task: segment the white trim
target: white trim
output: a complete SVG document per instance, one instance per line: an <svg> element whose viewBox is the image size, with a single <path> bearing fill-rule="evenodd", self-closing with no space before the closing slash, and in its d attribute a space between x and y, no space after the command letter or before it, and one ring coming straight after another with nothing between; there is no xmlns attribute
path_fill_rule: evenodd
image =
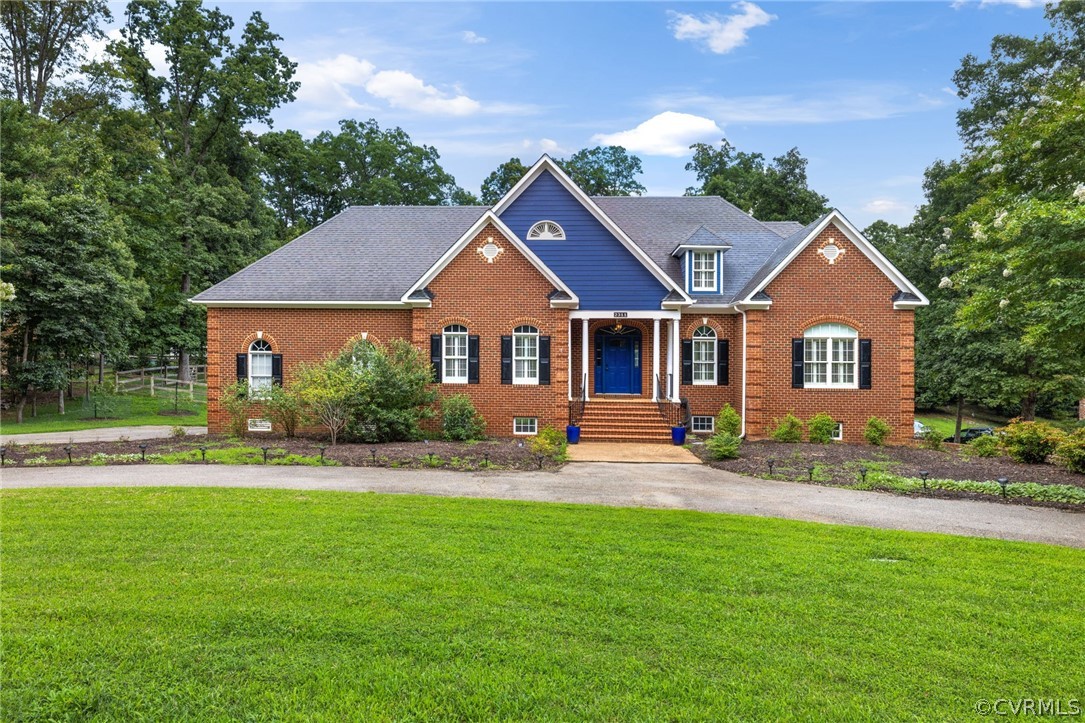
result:
<svg viewBox="0 0 1085 723"><path fill-rule="evenodd" d="M583 318L582 325L582 379L584 384L583 397L585 400L589 400L590 396L588 391L591 385L589 381L589 363L588 359L589 345L588 341L589 333L589 318ZM576 312L570 312L570 319L577 318L573 316Z"/></svg>
<svg viewBox="0 0 1085 723"><path fill-rule="evenodd" d="M696 317L705 313L726 313L731 314L740 313L742 308L751 308L750 304L708 304L698 303L683 309L683 315ZM758 308L761 303L769 304L772 302L758 302L754 306Z"/></svg>
<svg viewBox="0 0 1085 723"><path fill-rule="evenodd" d="M557 289L569 295L570 301L551 302L551 306L556 308L570 305L574 308L579 305L579 297L552 271L504 224L492 210L487 210L403 295L400 300L406 304L410 295L424 288L471 242L486 225L493 224L504 237Z"/></svg>
<svg viewBox="0 0 1085 723"><path fill-rule="evenodd" d="M468 384L470 376L470 329L463 324L453 323L442 328L441 335L441 384ZM448 340L454 337L463 337L463 355L452 356L448 354ZM464 365L464 374L453 376L447 374L449 360L455 362L463 359ZM447 331L454 327L464 331Z"/></svg>
<svg viewBox="0 0 1085 723"><path fill-rule="evenodd" d="M512 384L516 385L539 386L540 356L539 341L540 333L537 327L527 324L523 324L513 328L512 339L512 368L513 373ZM534 357L517 357L517 337L534 337ZM517 377L517 361L528 362L535 361L535 371L534 376L527 376ZM525 327L534 329L534 332L518 332L516 330Z"/></svg>
<svg viewBox="0 0 1085 723"><path fill-rule="evenodd" d="M538 434L538 417L518 416L513 416L513 434L516 436L533 436ZM532 420L534 424L534 431L524 432L517 431L517 420Z"/></svg>
<svg viewBox="0 0 1085 723"><path fill-rule="evenodd" d="M570 371L567 374L567 386L568 400L572 402L572 381L573 377L572 370L572 343L573 338L572 319L566 319L568 324L567 345L567 364L566 369Z"/></svg>
<svg viewBox="0 0 1085 723"><path fill-rule="evenodd" d="M671 318L669 326L668 344L670 348L669 353L668 372L671 378L671 383L669 391L671 402L680 402L680 386L681 382L679 334L679 319Z"/></svg>
<svg viewBox="0 0 1085 723"><path fill-rule="evenodd" d="M653 354L652 401L659 401L659 388L663 383L663 379L659 377L660 363L660 319L653 319Z"/></svg>
<svg viewBox="0 0 1085 723"><path fill-rule="evenodd" d="M692 385L699 386L717 386L718 377L718 335L712 327L703 324L695 329L691 337L692 345L691 349L692 355ZM698 341L703 345L707 342L711 352L711 362L697 362L697 351ZM699 363L702 367L707 364L711 371L711 378L698 380L697 375L697 370ZM702 329L707 329L711 332L711 336L697 336L697 332Z"/></svg>
<svg viewBox="0 0 1085 723"><path fill-rule="evenodd" d="M742 371L741 394L741 422L740 437L745 439L746 433L747 382L747 317L744 309L739 308L739 312L742 317L742 336L743 340L742 349Z"/></svg>
<svg viewBox="0 0 1085 723"><path fill-rule="evenodd" d="M620 321L627 319L647 320L652 319L679 319L681 316L680 312L664 310L660 311L620 310L574 310L569 313L570 318L578 319L597 320L613 319ZM613 316L620 313L624 316Z"/></svg>
<svg viewBox="0 0 1085 723"><path fill-rule="evenodd" d="M701 250L702 251L721 251L726 252L734 247L731 245L711 245L689 244L679 244L670 255L674 257L680 256L680 252L693 251Z"/></svg>
<svg viewBox="0 0 1085 723"><path fill-rule="evenodd" d="M929 306L929 301L889 260L885 258L869 240L845 218L839 210L833 209L784 260L780 262L764 280L750 292L742 303L754 303L751 298L766 288L797 256L801 254L820 233L832 223L847 237L849 241L882 271L900 289L913 294L921 301L917 302L904 302L920 306ZM897 306L897 301L893 308L906 308Z"/></svg>
<svg viewBox="0 0 1085 723"><path fill-rule="evenodd" d="M375 301L278 301L274 300L236 301L209 301L190 298L187 302L206 306L210 308L312 308L379 309L408 309L414 306L427 305L431 302Z"/></svg>
<svg viewBox="0 0 1085 723"><path fill-rule="evenodd" d="M692 298L688 296L683 288L670 277L612 220L586 195L548 155L544 154L518 183L491 209L490 213L499 215L505 211L544 171L548 171L613 235L666 287L680 294L686 303L693 303Z"/></svg>
<svg viewBox="0 0 1085 723"><path fill-rule="evenodd" d="M690 289L694 292L719 292L719 256L715 251L709 250L690 250L688 261L690 268ZM711 284L698 286L697 281L697 276L699 272L697 267L698 261L698 257L711 259ZM702 274L708 273L708 268L703 268L699 271Z"/></svg>
<svg viewBox="0 0 1085 723"><path fill-rule="evenodd" d="M843 441L844 437L844 426L843 422L836 422L831 438L836 441Z"/></svg>
<svg viewBox="0 0 1085 723"><path fill-rule="evenodd" d="M713 434L715 430L714 424L715 418L709 415L691 415L691 431L695 434ZM701 420L708 419L708 429L697 429L696 422L699 418Z"/></svg>
<svg viewBox="0 0 1085 723"><path fill-rule="evenodd" d="M529 229L528 234L528 238L532 238L531 233L535 228L545 224L551 224L556 227L560 231L561 235L560 237L548 237L550 238L535 237L534 240L544 241L547 240L567 240L567 236L562 226L555 221L544 219L533 224Z"/></svg>

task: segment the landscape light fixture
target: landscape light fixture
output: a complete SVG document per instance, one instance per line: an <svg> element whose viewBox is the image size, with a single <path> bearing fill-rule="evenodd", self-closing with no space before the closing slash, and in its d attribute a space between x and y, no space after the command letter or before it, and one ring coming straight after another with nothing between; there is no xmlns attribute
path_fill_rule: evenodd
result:
<svg viewBox="0 0 1085 723"><path fill-rule="evenodd" d="M320 453L320 461L323 466L324 460L324 456L326 448L326 445L318 445L317 448L319 449Z"/></svg>
<svg viewBox="0 0 1085 723"><path fill-rule="evenodd" d="M267 465L267 459L269 448L270 447L263 446L265 447L261 447L261 448L263 452L263 463Z"/></svg>
<svg viewBox="0 0 1085 723"><path fill-rule="evenodd" d="M519 440L517 444L518 448L522 448L524 447L524 443L523 440Z"/></svg>
<svg viewBox="0 0 1085 723"><path fill-rule="evenodd" d="M6 447L0 447L0 466L6 463L6 459L7 449Z"/></svg>
<svg viewBox="0 0 1085 723"><path fill-rule="evenodd" d="M767 461L768 471L769 469L769 475L772 477L775 464L775 460L770 457Z"/></svg>
<svg viewBox="0 0 1085 723"><path fill-rule="evenodd" d="M376 448L370 448L371 458L372 463L375 465L376 463L376 452L377 452Z"/></svg>
<svg viewBox="0 0 1085 723"><path fill-rule="evenodd" d="M206 464L206 456L207 448L202 446L198 448L201 454L201 458L204 463Z"/></svg>
<svg viewBox="0 0 1085 723"><path fill-rule="evenodd" d="M68 445L70 446L66 446L62 449L67 453L68 460L70 465L72 462L72 446Z"/></svg>
<svg viewBox="0 0 1085 723"><path fill-rule="evenodd" d="M1001 477L996 480L1001 486L1002 491L1002 495L1005 499L1007 496L1007 486L1009 482L1008 478L1005 477Z"/></svg>
<svg viewBox="0 0 1085 723"><path fill-rule="evenodd" d="M541 454L537 454L536 457L539 469L542 469L543 465L544 457L545 456Z"/></svg>
<svg viewBox="0 0 1085 723"><path fill-rule="evenodd" d="M930 473L927 471L920 471L919 473L923 483L923 488L927 490L927 479Z"/></svg>
<svg viewBox="0 0 1085 723"><path fill-rule="evenodd" d="M860 466L859 471L862 483L865 483L868 470L866 466Z"/></svg>
<svg viewBox="0 0 1085 723"><path fill-rule="evenodd" d="M484 454L484 461L483 463L485 467L489 467L490 466L489 453L487 452L485 453Z"/></svg>
<svg viewBox="0 0 1085 723"><path fill-rule="evenodd" d="M809 476L809 481L813 481L814 476L815 466L812 465L807 467L808 472Z"/></svg>

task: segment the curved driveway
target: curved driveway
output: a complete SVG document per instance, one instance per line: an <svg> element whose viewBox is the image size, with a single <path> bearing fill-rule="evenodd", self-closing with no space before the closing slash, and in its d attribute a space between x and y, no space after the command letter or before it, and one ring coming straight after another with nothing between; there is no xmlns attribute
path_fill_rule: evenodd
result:
<svg viewBox="0 0 1085 723"><path fill-rule="evenodd" d="M806 521L1030 541L1085 548L1085 514L989 502L911 497L750 478L703 466L654 464L585 463L568 465L556 472L457 472L445 470L399 470L387 468L187 465L23 468L4 469L0 486L6 489L36 487L181 486L210 486L397 493L696 510L793 519Z"/></svg>

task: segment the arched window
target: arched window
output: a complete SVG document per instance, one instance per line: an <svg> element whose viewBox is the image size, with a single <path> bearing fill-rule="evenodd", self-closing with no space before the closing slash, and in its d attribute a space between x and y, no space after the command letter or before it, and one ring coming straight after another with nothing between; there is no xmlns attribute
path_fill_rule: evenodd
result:
<svg viewBox="0 0 1085 723"><path fill-rule="evenodd" d="M272 349L269 343L263 339L257 339L250 344L248 352L249 359L248 367L249 373L247 380L251 396L260 396L261 392L270 388L273 382L273 360Z"/></svg>
<svg viewBox="0 0 1085 723"><path fill-rule="evenodd" d="M827 323L808 328L804 334L804 386L816 388L857 388L857 356L858 332L845 324Z"/></svg>
<svg viewBox="0 0 1085 723"><path fill-rule="evenodd" d="M442 381L446 383L468 383L468 331L465 326L458 324L447 325L443 330L443 376Z"/></svg>
<svg viewBox="0 0 1085 723"><path fill-rule="evenodd" d="M563 240L566 238L565 233L561 226L555 222L546 220L535 223L530 229L527 236L528 240Z"/></svg>
<svg viewBox="0 0 1085 723"><path fill-rule="evenodd" d="M715 331L707 326L701 326L694 331L693 338L693 385L716 385L716 374L717 366L716 361L717 339Z"/></svg>
<svg viewBox="0 0 1085 723"><path fill-rule="evenodd" d="M515 328L513 336L513 384L539 384L539 332L536 327L528 325L522 325Z"/></svg>

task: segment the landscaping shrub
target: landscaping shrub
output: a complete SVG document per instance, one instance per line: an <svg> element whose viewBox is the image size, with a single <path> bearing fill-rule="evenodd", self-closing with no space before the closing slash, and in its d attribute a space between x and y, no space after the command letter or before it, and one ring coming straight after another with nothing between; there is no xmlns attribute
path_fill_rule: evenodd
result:
<svg viewBox="0 0 1085 723"><path fill-rule="evenodd" d="M832 438L836 428L836 423L828 413L822 412L815 415L808 420L807 425L810 443L827 444L833 442Z"/></svg>
<svg viewBox="0 0 1085 723"><path fill-rule="evenodd" d="M998 438L993 435L983 435L972 440L966 444L962 450L963 453L973 456L988 458L998 456L1000 447Z"/></svg>
<svg viewBox="0 0 1085 723"><path fill-rule="evenodd" d="M470 397L465 394L457 394L446 397L441 401L442 423L442 429L446 439L452 441L464 441L477 440L483 437L485 429L485 422L476 409Z"/></svg>
<svg viewBox="0 0 1085 723"><path fill-rule="evenodd" d="M790 411L783 419L775 419L776 426L771 434L772 438L779 442L785 442L794 443L802 441L803 428L803 424L801 420Z"/></svg>
<svg viewBox="0 0 1085 723"><path fill-rule="evenodd" d="M709 451L713 459L721 460L728 459L733 459L738 457L738 451L742 441L740 437L734 434L727 432L719 432L706 440L705 445Z"/></svg>
<svg viewBox="0 0 1085 723"><path fill-rule="evenodd" d="M333 447L352 418L358 397L363 393L364 383L350 365L341 364L339 357L327 357L324 361L313 364L302 363L294 370L295 378L294 387L298 394L307 415L328 429Z"/></svg>
<svg viewBox="0 0 1085 723"><path fill-rule="evenodd" d="M718 414L716 421L716 432L729 434L737 437L741 430L741 418L737 411L727 402Z"/></svg>
<svg viewBox="0 0 1085 723"><path fill-rule="evenodd" d="M1059 442L1055 451L1055 459L1062 466L1071 471L1085 474L1085 428L1080 428L1072 433L1064 436Z"/></svg>
<svg viewBox="0 0 1085 723"><path fill-rule="evenodd" d="M227 414L229 420L228 425L230 437L243 438L247 431L248 404L247 395L247 381L238 381L224 387L220 397L220 405Z"/></svg>
<svg viewBox="0 0 1085 723"><path fill-rule="evenodd" d="M273 423L281 429L286 437L293 437L304 415L304 408L300 396L292 384L289 388L274 384L269 388L264 390L261 397L262 403L267 415Z"/></svg>
<svg viewBox="0 0 1085 723"><path fill-rule="evenodd" d="M429 360L407 341L398 338L382 348L357 339L340 356L340 363L348 364L362 382L361 392L355 399L353 418L346 436L368 442L398 441L416 438L420 435L419 421L434 416L433 404L437 399L437 392L431 387L432 371ZM365 363L361 366L355 361L360 353L364 355Z"/></svg>
<svg viewBox="0 0 1085 723"><path fill-rule="evenodd" d="M183 438L187 436L187 432L184 426L180 425L176 425L171 428L171 437L176 438Z"/></svg>
<svg viewBox="0 0 1085 723"><path fill-rule="evenodd" d="M891 428L889 424L883 420L877 417L870 417L867 422L864 431L864 437L869 444L876 446L883 446L891 433Z"/></svg>
<svg viewBox="0 0 1085 723"><path fill-rule="evenodd" d="M534 454L540 454L554 459L558 461L563 461L565 457L567 448L567 441L564 434L555 428L547 426L538 432L529 442L529 447Z"/></svg>
<svg viewBox="0 0 1085 723"><path fill-rule="evenodd" d="M1010 457L1017 461L1032 464L1042 463L1054 452L1059 443L1065 435L1057 429L1046 423L1014 419L1000 431L1002 446Z"/></svg>
<svg viewBox="0 0 1085 723"><path fill-rule="evenodd" d="M935 429L931 428L922 433L920 438L919 445L923 448L935 451L941 451L943 448L943 438L942 433Z"/></svg>

